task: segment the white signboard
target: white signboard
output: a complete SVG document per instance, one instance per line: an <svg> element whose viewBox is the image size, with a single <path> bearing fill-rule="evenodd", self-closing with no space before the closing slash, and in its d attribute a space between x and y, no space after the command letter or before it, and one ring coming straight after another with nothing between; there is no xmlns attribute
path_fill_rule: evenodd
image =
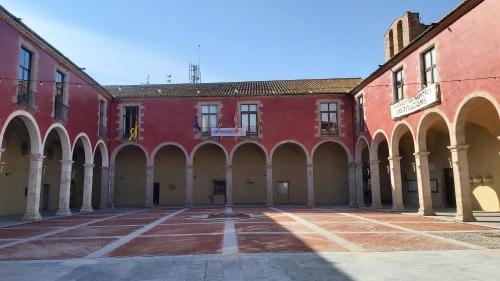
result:
<svg viewBox="0 0 500 281"><path fill-rule="evenodd" d="M211 131L211 136L220 137L237 137L246 136L246 129L244 128L212 128Z"/></svg>
<svg viewBox="0 0 500 281"><path fill-rule="evenodd" d="M439 101L440 101L439 88L437 82L425 88L418 92L416 96L410 98L404 99L392 105L391 106L391 115L393 119L408 115L412 113L422 109Z"/></svg>

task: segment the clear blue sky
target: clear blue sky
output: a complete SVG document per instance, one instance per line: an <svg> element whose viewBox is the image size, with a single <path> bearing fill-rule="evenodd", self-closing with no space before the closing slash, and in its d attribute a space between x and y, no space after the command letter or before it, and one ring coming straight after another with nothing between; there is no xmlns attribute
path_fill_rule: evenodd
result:
<svg viewBox="0 0 500 281"><path fill-rule="evenodd" d="M462 1L460 0L282 0L170 0L166 1L142 0L93 0L79 1L57 0L0 0L1 5L9 10L75 62L102 84L135 84L144 82L149 73L151 83L165 83L167 73L173 73L173 83L188 82L188 63L198 61L197 44L201 44L201 66L203 82L314 78L345 77L366 77L384 61L383 36L393 20L407 11L420 12L423 23L436 22Z"/></svg>

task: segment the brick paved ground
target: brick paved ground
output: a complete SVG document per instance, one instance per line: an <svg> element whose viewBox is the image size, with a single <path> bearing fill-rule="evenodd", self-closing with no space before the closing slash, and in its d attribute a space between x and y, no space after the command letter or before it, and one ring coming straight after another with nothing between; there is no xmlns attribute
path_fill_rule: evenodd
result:
<svg viewBox="0 0 500 281"><path fill-rule="evenodd" d="M280 208L229 208L181 209L163 208L129 211L100 212L70 216L0 228L0 260L28 260L117 257L216 254L308 252L350 252L428 251L500 249L500 230L491 228L461 223L445 222L427 217L364 210L344 209L335 210L279 207Z"/></svg>

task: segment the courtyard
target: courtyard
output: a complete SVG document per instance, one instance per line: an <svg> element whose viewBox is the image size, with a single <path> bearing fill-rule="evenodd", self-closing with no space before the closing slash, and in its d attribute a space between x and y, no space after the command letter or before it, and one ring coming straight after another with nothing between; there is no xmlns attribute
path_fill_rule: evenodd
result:
<svg viewBox="0 0 500 281"><path fill-rule="evenodd" d="M215 280L339 280L372 279L417 280L456 270L464 271L460 276L453 276L452 280L493 280L499 273L500 229L473 224L459 223L408 214L345 208L235 207L125 209L84 213L32 222L0 227L0 273L3 280Z"/></svg>

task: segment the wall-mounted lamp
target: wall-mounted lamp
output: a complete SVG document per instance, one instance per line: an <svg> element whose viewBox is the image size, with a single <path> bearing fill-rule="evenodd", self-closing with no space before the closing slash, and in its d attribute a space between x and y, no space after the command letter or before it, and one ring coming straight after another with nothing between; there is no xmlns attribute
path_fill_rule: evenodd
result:
<svg viewBox="0 0 500 281"><path fill-rule="evenodd" d="M42 168L42 175L45 175L47 166L45 163Z"/></svg>
<svg viewBox="0 0 500 281"><path fill-rule="evenodd" d="M74 178L76 175L76 171L73 170L71 173L71 179L75 179Z"/></svg>
<svg viewBox="0 0 500 281"><path fill-rule="evenodd" d="M453 168L453 165L452 158L448 158L448 160L450 168Z"/></svg>
<svg viewBox="0 0 500 281"><path fill-rule="evenodd" d="M413 162L411 163L413 171L416 172L416 166L415 162Z"/></svg>
<svg viewBox="0 0 500 281"><path fill-rule="evenodd" d="M470 179L470 183L475 184L480 184L482 182L482 178L480 177L474 177Z"/></svg>
<svg viewBox="0 0 500 281"><path fill-rule="evenodd" d="M387 172L387 174L391 175L390 174L390 166L388 165L386 166Z"/></svg>
<svg viewBox="0 0 500 281"><path fill-rule="evenodd" d="M482 180L482 182L486 184L490 184L493 183L493 177L489 176L485 177L483 177Z"/></svg>
<svg viewBox="0 0 500 281"><path fill-rule="evenodd" d="M253 184L254 182L254 180L252 179L248 179L248 181L247 181L249 184Z"/></svg>

